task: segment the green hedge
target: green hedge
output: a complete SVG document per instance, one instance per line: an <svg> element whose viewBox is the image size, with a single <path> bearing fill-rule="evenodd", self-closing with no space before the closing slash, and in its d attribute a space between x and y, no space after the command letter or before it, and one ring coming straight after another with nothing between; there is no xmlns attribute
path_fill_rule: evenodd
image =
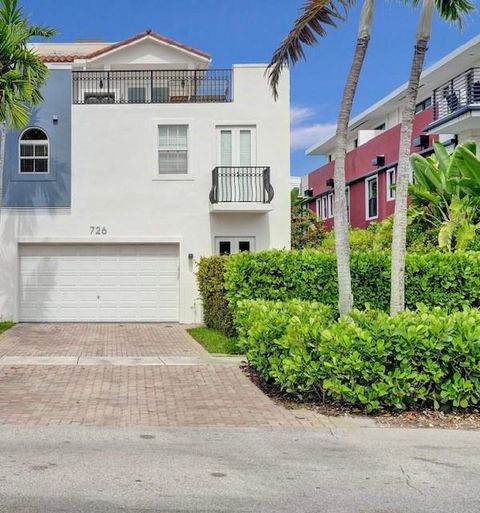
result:
<svg viewBox="0 0 480 513"><path fill-rule="evenodd" d="M295 301L291 303L256 301L243 301L238 305L237 320L241 346L251 364L267 379L275 383L288 393L305 398L313 395L363 408L367 412L383 409L402 410L415 407L433 407L446 410L476 406L480 398L480 311L475 309L448 313L438 308L432 310L422 306L415 312L408 311L391 318L385 312L371 311L356 311L336 321L332 308L315 303Z"/></svg>
<svg viewBox="0 0 480 513"><path fill-rule="evenodd" d="M244 253L233 256L228 261L226 266L225 281L228 302L233 309L240 300L250 299L281 300L300 299L319 302L336 307L338 298L338 292L336 280L336 258L334 254L311 250L298 251L273 251L258 253ZM480 306L480 256L477 252L463 253L450 253L432 252L430 253L411 253L407 255L406 270L406 307L413 309L417 303L424 303L432 307L438 306L450 311L467 306ZM385 252L354 252L351 257L352 285L356 308L363 309L369 306L379 310L388 311L390 296L390 255Z"/></svg>
<svg viewBox="0 0 480 513"><path fill-rule="evenodd" d="M227 301L226 292L224 284L225 264L228 258L224 256L202 257L198 265L197 279L202 300L203 306L204 323L207 327L215 329L228 336L234 336L236 332L233 321L232 315Z"/></svg>
<svg viewBox="0 0 480 513"><path fill-rule="evenodd" d="M234 322L232 316L238 302L247 299L259 299L284 301L294 299L317 301L336 308L338 295L336 279L336 258L334 254L311 249L295 251L272 251L256 253L242 253L229 257L208 257L201 260L197 276L204 308L205 324L230 336L234 334ZM428 253L409 253L407 257L406 278L406 305L413 310L418 302L432 307L438 306L450 311L467 306L480 307L480 256L479 252L453 253L432 252ZM390 295L390 255L385 252L354 252L351 257L352 283L356 309L364 309L370 307L388 312Z"/></svg>

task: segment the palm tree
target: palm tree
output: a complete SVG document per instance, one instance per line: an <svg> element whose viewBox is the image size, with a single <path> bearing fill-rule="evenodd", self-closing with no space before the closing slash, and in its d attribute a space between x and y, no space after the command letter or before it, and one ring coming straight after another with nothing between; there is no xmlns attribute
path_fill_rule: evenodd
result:
<svg viewBox="0 0 480 513"><path fill-rule="evenodd" d="M396 196L392 244L391 281L391 301L390 308L392 316L405 309L405 265L408 195L408 190L410 171L410 150L418 89L428 44L431 34L432 16L435 8L443 19L458 23L461 27L462 17L475 9L474 4L468 0L423 0L422 7L417 29L416 38L410 76L402 113L402 119L396 189Z"/></svg>
<svg viewBox="0 0 480 513"><path fill-rule="evenodd" d="M2 189L2 179L4 159L5 139L7 128L21 128L27 125L30 116L29 107L37 105L42 101L41 88L48 76L48 69L33 49L28 46L29 40L33 37L44 37L49 38L55 34L55 30L45 26L30 25L28 21L23 15L22 9L18 4L18 0L2 0L0 7L0 194Z"/></svg>
<svg viewBox="0 0 480 513"><path fill-rule="evenodd" d="M345 191L346 187L345 178L345 161L347 149L348 125L359 78L366 54L370 38L375 0L365 0L362 7L356 46L352 63L345 86L337 123L335 147L334 189L335 193L334 212L334 223L338 286L339 290L339 311L341 315L349 312L353 306L353 297L351 283L349 234ZM295 64L299 59L305 57L301 43L311 46L317 42L315 33L323 37L327 34L324 25L336 26L335 19L343 20L345 11L354 4L354 0L339 0L337 5L334 1L316 0L309 0L304 7L300 16L295 22L293 28L275 52L269 66L269 80L273 90L274 98L278 95L277 87L282 69L289 63Z"/></svg>

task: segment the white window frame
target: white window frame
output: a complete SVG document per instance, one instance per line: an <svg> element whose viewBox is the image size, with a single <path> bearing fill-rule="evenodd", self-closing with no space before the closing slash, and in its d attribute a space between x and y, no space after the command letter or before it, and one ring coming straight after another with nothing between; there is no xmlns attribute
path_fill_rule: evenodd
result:
<svg viewBox="0 0 480 513"><path fill-rule="evenodd" d="M256 237L252 236L216 236L215 239L214 251L216 255L220 255L220 242L230 242L231 246L231 254L240 253L239 246L241 242L250 242L250 252L254 252L256 248Z"/></svg>
<svg viewBox="0 0 480 513"><path fill-rule="evenodd" d="M329 219L333 218L334 214L334 193L332 192L327 195L328 211L328 217Z"/></svg>
<svg viewBox="0 0 480 513"><path fill-rule="evenodd" d="M321 199L321 219L324 220L328 219L328 200L327 195L323 195L320 199Z"/></svg>
<svg viewBox="0 0 480 513"><path fill-rule="evenodd" d="M377 219L378 217L379 211L378 176L378 174L373 175L373 176L366 178L364 182L365 192L365 218L367 221ZM377 206L376 210L377 212L375 216L369 216L369 184L375 180L377 184L377 196L376 200Z"/></svg>
<svg viewBox="0 0 480 513"><path fill-rule="evenodd" d="M237 125L229 124L227 125L216 125L217 141L217 165L220 167L255 167L257 160L257 129L256 125L247 124ZM248 129L251 133L251 161L250 166L240 166L240 132ZM232 161L230 166L222 166L221 161L221 132L229 130L232 132Z"/></svg>
<svg viewBox="0 0 480 513"><path fill-rule="evenodd" d="M334 198L334 193L332 192L323 195L316 199L317 211L317 220L325 220L333 218L334 204L333 206Z"/></svg>
<svg viewBox="0 0 480 513"><path fill-rule="evenodd" d="M169 121L171 122L156 123L156 143L155 147L156 155L156 179L165 179L184 180L190 176L190 163L191 159L190 138L191 127L190 123L181 120L175 121ZM171 127L173 126L184 126L187 128L186 145L186 151L187 155L186 162L186 173L160 173L159 156L161 150L159 142L159 131L160 127Z"/></svg>
<svg viewBox="0 0 480 513"><path fill-rule="evenodd" d="M44 176L50 174L50 140L47 131L43 128L35 126L31 126L24 129L21 133L19 137L18 144L18 170L19 174L29 176ZM30 172L22 171L21 167L22 160L33 160L37 159L47 160L47 171L36 171ZM34 130L34 129L42 131L46 135L46 140L41 140L37 141L33 140L29 141L22 141L24 134L30 130ZM30 145L34 146L34 154L32 157L22 156L21 151L22 146L27 146L25 145ZM35 146L44 146L46 143L47 149L47 157L39 157L35 156Z"/></svg>
<svg viewBox="0 0 480 513"><path fill-rule="evenodd" d="M322 215L322 205L321 203L322 197L320 197L316 199L316 208L317 220L323 220Z"/></svg>
<svg viewBox="0 0 480 513"><path fill-rule="evenodd" d="M386 202L395 200L396 196L396 190L391 188L391 185L396 185L396 169L397 168L393 167L387 169L385 174L386 180ZM393 174L393 180L390 179Z"/></svg>

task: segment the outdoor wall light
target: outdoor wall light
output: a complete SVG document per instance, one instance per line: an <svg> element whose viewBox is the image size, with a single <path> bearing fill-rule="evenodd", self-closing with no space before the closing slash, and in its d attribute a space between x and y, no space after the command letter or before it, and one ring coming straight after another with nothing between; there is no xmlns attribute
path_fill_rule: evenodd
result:
<svg viewBox="0 0 480 513"><path fill-rule="evenodd" d="M57 117L56 115L52 117L53 125L58 125L59 120L58 115Z"/></svg>
<svg viewBox="0 0 480 513"><path fill-rule="evenodd" d="M429 136L424 134L415 137L412 144L414 147L427 148L428 148L429 144Z"/></svg>
<svg viewBox="0 0 480 513"><path fill-rule="evenodd" d="M195 259L194 258L194 254L193 253L189 253L188 255L188 259L191 260Z"/></svg>
<svg viewBox="0 0 480 513"><path fill-rule="evenodd" d="M373 166L382 167L385 165L385 156L383 155L378 155L372 160L372 164Z"/></svg>

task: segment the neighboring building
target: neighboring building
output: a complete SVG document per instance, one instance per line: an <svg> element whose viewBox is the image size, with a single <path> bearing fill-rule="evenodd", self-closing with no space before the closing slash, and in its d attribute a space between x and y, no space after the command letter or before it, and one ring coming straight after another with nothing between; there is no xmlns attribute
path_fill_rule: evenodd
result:
<svg viewBox="0 0 480 513"><path fill-rule="evenodd" d="M279 101L275 102L267 85L264 65L236 65L231 69L211 69L209 55L149 31L121 42L42 43L34 45L50 69L50 76L44 88L44 102L33 111L28 129L7 133L0 224L0 317L23 321L178 321L188 323L201 321L201 310L195 278L195 263L202 255L290 247L289 217L289 93L288 74L282 79Z"/></svg>
<svg viewBox="0 0 480 513"><path fill-rule="evenodd" d="M290 189L292 190L296 188L300 190L301 184L301 177L297 176L291 176L290 179Z"/></svg>
<svg viewBox="0 0 480 513"><path fill-rule="evenodd" d="M394 213L395 192L390 186L395 184L399 151L401 110L406 90L406 84L354 118L350 124L346 171L348 210L351 225L364 228L372 221L381 220ZM455 144L472 138L480 145L480 35L456 50L424 71L420 84L417 109L413 129L412 152L431 154L433 141L438 140L453 148ZM327 160L326 164L307 175L306 186L307 204L330 229L333 225L333 172L334 164L332 160L335 138L331 137L307 149L308 155L324 155Z"/></svg>

